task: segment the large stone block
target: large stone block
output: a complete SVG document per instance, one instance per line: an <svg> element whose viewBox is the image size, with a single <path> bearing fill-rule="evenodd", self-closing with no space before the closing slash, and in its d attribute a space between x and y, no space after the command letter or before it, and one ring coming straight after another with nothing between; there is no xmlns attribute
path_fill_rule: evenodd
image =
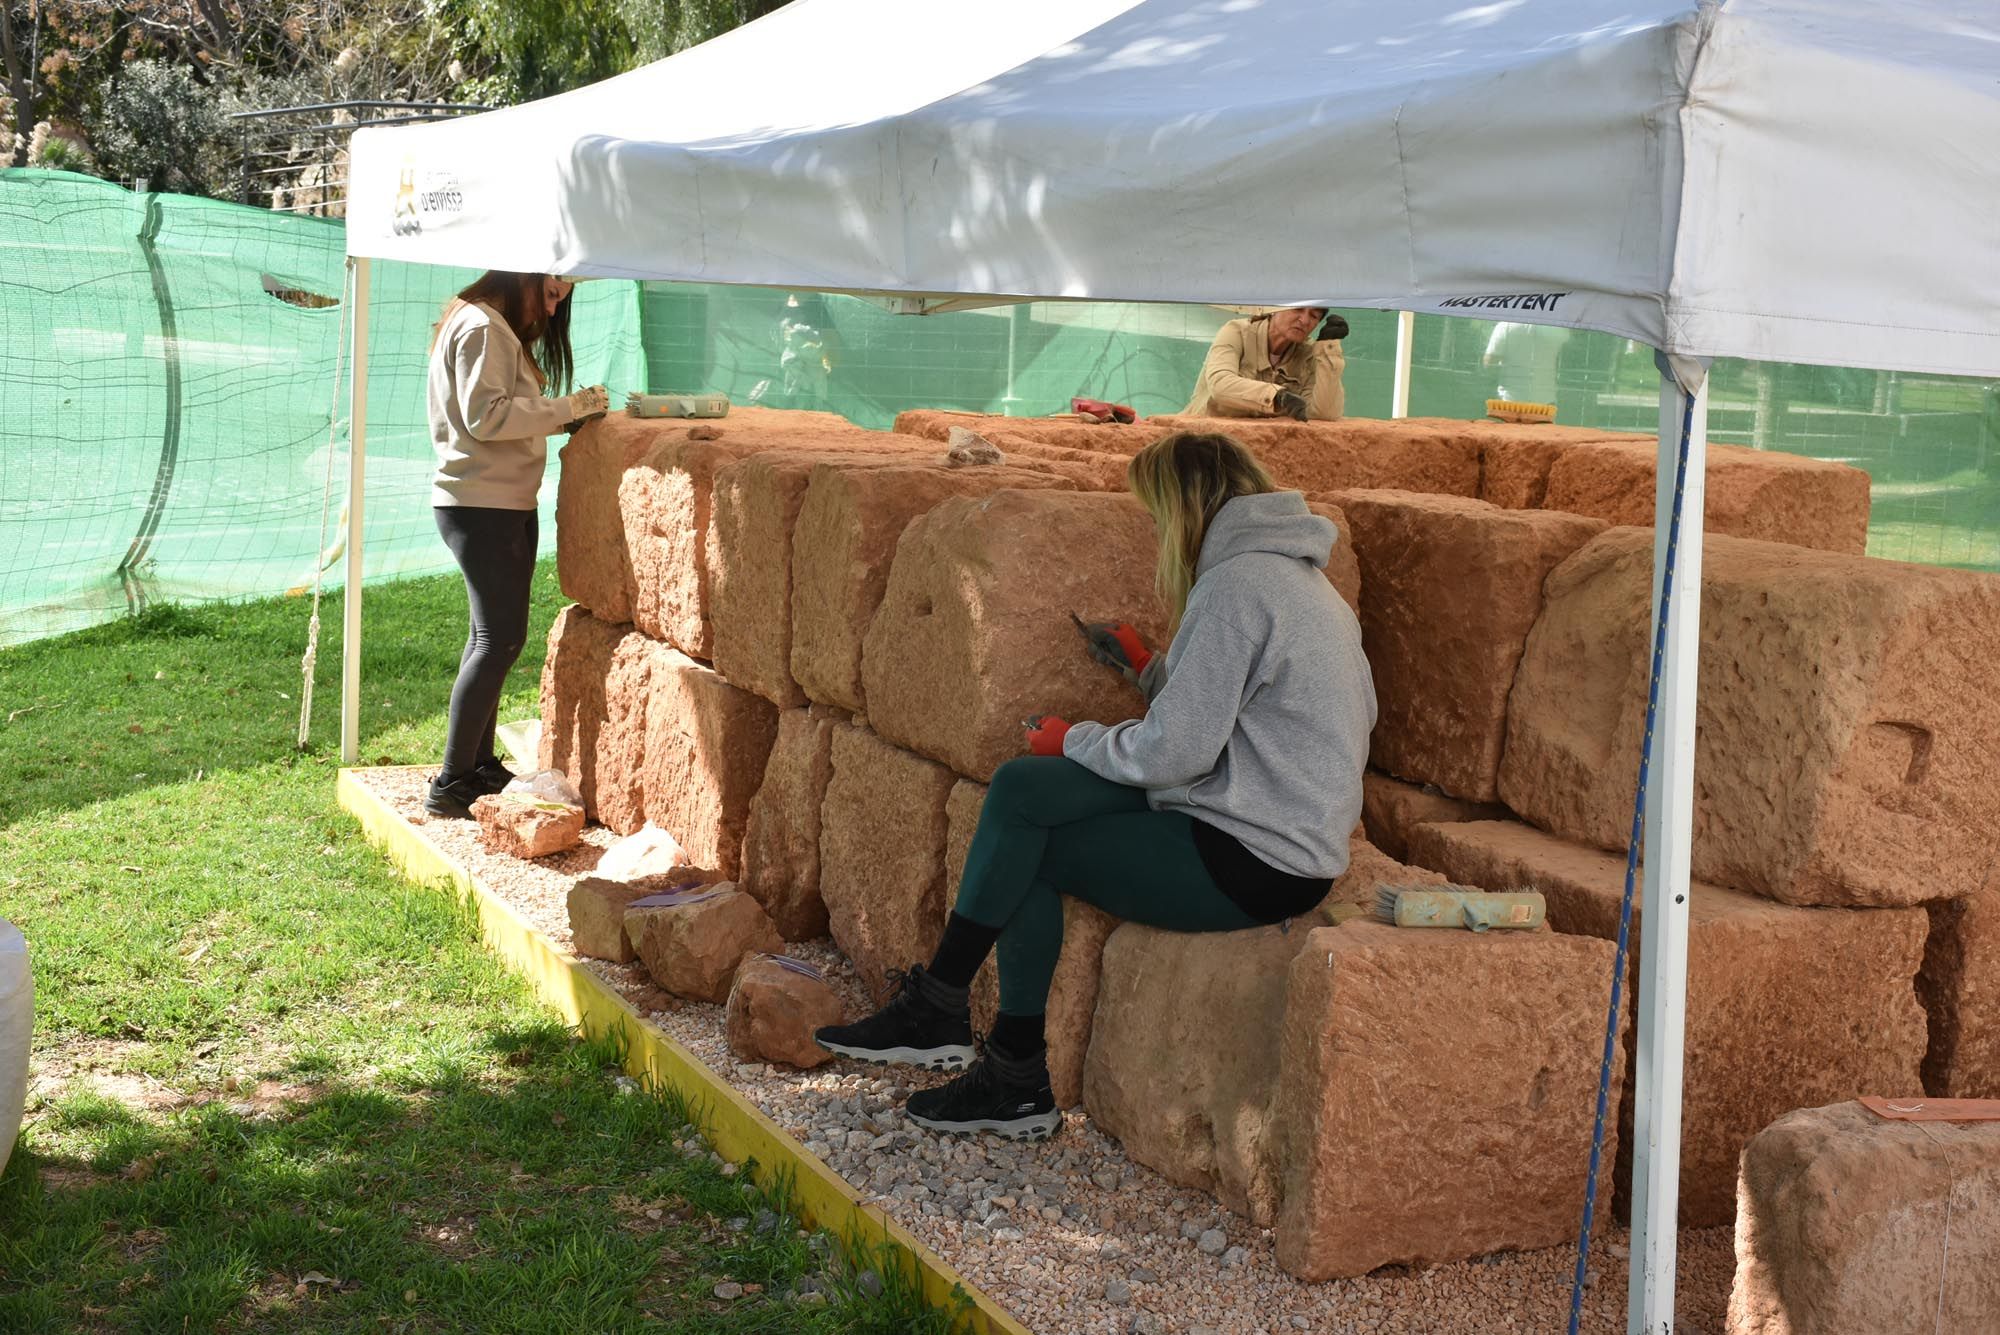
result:
<svg viewBox="0 0 2000 1335"><path fill-rule="evenodd" d="M1407 860L1409 835L1418 825L1508 819L1510 814L1502 804L1469 802L1431 788L1407 783L1372 770L1364 771L1362 823L1368 840L1390 857Z"/></svg>
<svg viewBox="0 0 2000 1335"><path fill-rule="evenodd" d="M864 729L845 725L834 732L831 776L822 813L820 886L834 940L855 967L857 975L878 1002L889 995L888 972L930 960L945 921L946 804L955 778L947 769L901 750Z"/></svg>
<svg viewBox="0 0 2000 1335"><path fill-rule="evenodd" d="M1930 930L1917 990L1929 1017L1929 1045L1923 1061L1923 1088L1932 1097L2000 1099L2000 889L1989 886L1963 898L1928 904Z"/></svg>
<svg viewBox="0 0 2000 1335"><path fill-rule="evenodd" d="M658 907L646 906L643 900L627 908L625 919L627 935L653 983L676 996L718 1003L727 1002L738 965L756 953L781 953L784 943L758 903L725 882L693 893L684 903Z"/></svg>
<svg viewBox="0 0 2000 1335"><path fill-rule="evenodd" d="M1691 1228L1727 1223L1734 1213L1738 1157L1751 1136L1784 1111L1870 1093L1913 1093L1925 1047L1924 1019L1912 985L1923 954L1926 923L1919 909L1844 910L1788 906L1698 882L1690 890L1680 1189L1680 1221ZM1567 842L1515 822L1485 821L1421 827L1411 835L1411 858L1459 883L1495 890L1533 888L1544 895L1553 929L1615 942L1624 882L1625 858ZM1616 1168L1618 1209L1630 1201L1630 1084L1620 1116L1622 1154ZM1626 997L1633 997L1643 914L1636 911Z"/></svg>
<svg viewBox="0 0 2000 1335"><path fill-rule="evenodd" d="M1066 480L1080 489L1117 492L1127 490L1128 455L1046 443L1005 432L997 432L988 439L1003 452L1007 463L1027 470L1052 474Z"/></svg>
<svg viewBox="0 0 2000 1335"><path fill-rule="evenodd" d="M622 415L607 415L582 427L560 450L557 501L558 574L562 592L608 623L633 621L634 573L620 507L620 489L626 472L653 448L659 434L657 424Z"/></svg>
<svg viewBox="0 0 2000 1335"><path fill-rule="evenodd" d="M1360 921L1312 931L1291 959L1281 1044L1277 1117L1283 1200L1277 1218L1277 1258L1285 1270L1307 1280L1359 1275L1387 1263L1425 1264L1572 1242L1583 1199L1613 952L1611 943L1550 932L1422 931Z"/></svg>
<svg viewBox="0 0 2000 1335"><path fill-rule="evenodd" d="M1549 572L1604 528L1598 521L1553 512L1503 510L1478 500L1398 491L1353 491L1334 495L1346 514L1364 591L1359 614L1379 708L1370 746L1370 764L1407 781L1434 785L1454 796L1479 803L1495 800L1510 689L1524 645L1542 608L1544 582Z"/></svg>
<svg viewBox="0 0 2000 1335"><path fill-rule="evenodd" d="M1109 423L1087 424L1066 413L1048 417L1015 417L945 410L923 409L900 412L893 425L894 433L945 442L952 427L961 427L992 440L999 434L1080 450L1129 456L1172 429L1157 419L1143 419L1131 424Z"/></svg>
<svg viewBox="0 0 2000 1335"><path fill-rule="evenodd" d="M1705 528L1711 533L1810 547L1858 556L1865 551L1870 503L1870 479L1866 472L1851 466L1782 452L1711 443L1707 448ZM1542 507L1596 517L1614 525L1651 526L1654 522L1657 441L1640 438L1628 442L1579 444L1560 453L1551 463Z"/></svg>
<svg viewBox="0 0 2000 1335"><path fill-rule="evenodd" d="M1250 449L1281 486L1312 492L1386 488L1473 497L1480 491L1480 445L1467 433L1411 422L1350 417L1328 422L1297 422L1290 419L1196 418L1176 415L1149 419L1177 430L1216 432L1233 437Z"/></svg>
<svg viewBox="0 0 2000 1335"><path fill-rule="evenodd" d="M744 960L737 969L726 1007L725 1033L730 1052L741 1060L781 1062L802 1069L811 1069L832 1060L834 1054L819 1046L812 1037L819 1028L843 1024L844 1011L839 997L816 969L796 961L760 954Z"/></svg>
<svg viewBox="0 0 2000 1335"><path fill-rule="evenodd" d="M707 553L714 664L729 680L784 708L803 706L807 698L792 675L793 540L809 483L815 471L921 461L900 438L878 433L873 440L858 439L839 451L766 450L724 465L715 474Z"/></svg>
<svg viewBox="0 0 2000 1335"><path fill-rule="evenodd" d="M827 934L827 913L820 891L821 813L832 770L832 738L841 724L830 712L819 706L782 712L761 785L750 804L744 837L740 886L761 903L788 941L810 940Z"/></svg>
<svg viewBox="0 0 2000 1335"><path fill-rule="evenodd" d="M542 733L538 756L542 767L563 770L584 798L587 812L600 823L626 834L644 823L644 778L647 703L652 662L651 643L634 631L596 619L579 605L565 607L551 627L541 686Z"/></svg>
<svg viewBox="0 0 2000 1335"><path fill-rule="evenodd" d="M719 880L718 873L696 868L679 868L666 872L623 881L589 874L573 882L565 897L574 954L626 964L638 957L625 930L625 912L635 900L654 895L703 886Z"/></svg>
<svg viewBox="0 0 2000 1335"><path fill-rule="evenodd" d="M760 787L777 728L777 710L765 700L733 686L713 670L664 645L648 644L652 664L645 715L644 810L629 829L649 820L675 836L690 863L716 869L732 879L738 874L750 803Z"/></svg>
<svg viewBox="0 0 2000 1335"><path fill-rule="evenodd" d="M984 782L1001 762L1024 752L1022 719L1051 712L1073 722L1087 719L1110 723L1141 714L1145 704L1140 692L1088 657L1070 617L1130 620L1156 649L1164 647L1164 621L1151 585L1156 544L1147 512L1128 496L1050 491L998 491L988 496L948 498L905 528L881 603L865 639L863 674L869 722L882 736Z"/></svg>
<svg viewBox="0 0 2000 1335"><path fill-rule="evenodd" d="M1798 904L1900 906L1966 894L1984 884L2000 851L2000 577L1719 537L1706 543L1700 624L1693 871L1699 878ZM1498 788L1508 807L1538 826L1615 852L1625 849L1644 724L1650 649L1651 533L1620 528L1602 534L1550 575L1543 608L1515 676Z"/></svg>
<svg viewBox="0 0 2000 1335"><path fill-rule="evenodd" d="M864 711L862 664L864 637L883 595L898 540L909 523L948 497L982 495L1004 488L1067 488L1060 478L1007 466L947 468L937 459L915 456L882 461L869 467L823 464L811 470L790 538L790 674L808 698L854 712Z"/></svg>
<svg viewBox="0 0 2000 1335"><path fill-rule="evenodd" d="M1883 1119L1854 1102L1790 1112L1753 1139L1743 1154L1736 1240L1737 1271L1728 1311L1728 1335L1963 1335L2000 1330L2000 1123L1921 1123Z"/></svg>
<svg viewBox="0 0 2000 1335"><path fill-rule="evenodd" d="M1549 472L1555 461L1575 445L1616 443L1654 445L1654 437L1549 423L1509 423L1486 419L1466 421L1437 418L1412 418L1409 423L1472 441L1478 448L1481 467L1478 498L1508 509L1541 509L1547 492Z"/></svg>
<svg viewBox="0 0 2000 1335"><path fill-rule="evenodd" d="M564 802L549 802L507 794L485 794L471 803L471 814L478 823L483 845L493 852L532 860L565 851L579 843L585 823L584 809Z"/></svg>

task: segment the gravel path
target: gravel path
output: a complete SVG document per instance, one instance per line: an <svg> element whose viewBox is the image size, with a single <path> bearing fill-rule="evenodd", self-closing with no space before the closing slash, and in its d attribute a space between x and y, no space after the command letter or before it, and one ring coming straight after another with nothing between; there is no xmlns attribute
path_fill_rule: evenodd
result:
<svg viewBox="0 0 2000 1335"><path fill-rule="evenodd" d="M934 1137L908 1124L899 1110L906 1093L942 1078L912 1071L889 1078L835 1064L809 1072L735 1061L722 1039L722 1007L677 999L652 986L639 967L585 962L711 1068L1031 1329L1053 1335L1278 1335L1294 1331L1379 1335L1472 1335L1559 1332L1565 1328L1573 1248L1499 1255L1417 1271L1392 1266L1358 1279L1307 1285L1277 1269L1271 1233L1130 1161L1079 1112L1067 1113L1061 1134L1037 1147ZM427 820L420 807L427 770L364 771L362 780L566 952L570 943L565 895L572 878L592 867L616 835L592 825L579 849L533 863L486 852L470 822ZM1735 1260L1727 1228L1682 1233L1678 1285L1681 1335L1720 1335ZM1628 1270L1625 1229L1612 1229L1595 1242L1583 1329L1595 1335L1622 1335ZM823 967L855 1016L865 1011L862 988L829 940L789 946L789 953Z"/></svg>

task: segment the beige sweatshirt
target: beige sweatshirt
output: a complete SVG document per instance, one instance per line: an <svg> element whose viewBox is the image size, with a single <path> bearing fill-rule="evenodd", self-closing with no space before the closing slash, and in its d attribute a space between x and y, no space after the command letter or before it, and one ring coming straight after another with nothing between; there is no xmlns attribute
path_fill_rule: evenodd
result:
<svg viewBox="0 0 2000 1335"><path fill-rule="evenodd" d="M1213 341L1191 401L1182 412L1191 416L1271 416L1273 399L1280 389L1287 389L1305 399L1310 420L1334 420L1344 412L1344 353L1339 340L1312 340L1294 345L1279 364L1272 364L1269 347L1269 320L1246 317L1226 322Z"/></svg>
<svg viewBox="0 0 2000 1335"><path fill-rule="evenodd" d="M546 436L560 431L570 417L566 399L545 397L532 359L501 316L483 303L460 303L446 316L431 353L428 376L428 408L432 439L439 462L433 481L433 505L534 510L546 463Z"/></svg>

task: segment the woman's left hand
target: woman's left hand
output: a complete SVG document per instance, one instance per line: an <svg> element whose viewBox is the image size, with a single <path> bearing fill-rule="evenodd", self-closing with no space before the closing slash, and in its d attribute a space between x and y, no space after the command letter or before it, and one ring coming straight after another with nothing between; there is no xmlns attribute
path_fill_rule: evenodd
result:
<svg viewBox="0 0 2000 1335"><path fill-rule="evenodd" d="M1069 723L1054 715L1049 715L1024 721L1030 754L1038 756L1062 756L1065 736L1070 727Z"/></svg>

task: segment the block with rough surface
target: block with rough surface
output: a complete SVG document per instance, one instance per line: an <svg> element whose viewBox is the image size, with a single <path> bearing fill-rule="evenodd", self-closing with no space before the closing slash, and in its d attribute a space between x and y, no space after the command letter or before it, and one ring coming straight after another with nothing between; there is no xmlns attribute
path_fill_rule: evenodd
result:
<svg viewBox="0 0 2000 1335"><path fill-rule="evenodd" d="M1479 442L1464 433L1410 421L1347 417L1331 422L1298 422L1288 419L1196 418L1175 415L1149 419L1179 430L1222 433L1248 446L1280 486L1311 492L1385 488L1471 497L1478 495L1480 476Z"/></svg>
<svg viewBox="0 0 2000 1335"><path fill-rule="evenodd" d="M1737 1269L1728 1309L1727 1335L1969 1335L2000 1330L2000 1123L1916 1123L1883 1119L1854 1102L1789 1112L1756 1136L1743 1153L1735 1245Z"/></svg>
<svg viewBox="0 0 2000 1335"><path fill-rule="evenodd" d="M560 612L551 628L541 684L542 731L538 757L542 767L563 770L583 796L589 816L620 833L629 833L644 823L644 779L647 699L652 661L651 643L628 627L602 622L576 604Z"/></svg>
<svg viewBox="0 0 2000 1335"><path fill-rule="evenodd" d="M1680 1221L1691 1228L1725 1224L1734 1216L1737 1158L1755 1132L1786 1110L1866 1094L1915 1092L1925 1045L1925 1022L1911 986L1924 952L1925 922L1919 909L1848 910L1797 908L1697 882L1690 889L1680 1189ZM1625 876L1624 857L1573 844L1516 822L1485 821L1420 827L1411 835L1411 858L1461 883L1496 891L1534 888L1546 898L1549 924L1557 931L1615 941ZM1618 1210L1630 1201L1632 1111L1628 1070L1616 1174ZM1627 1052L1632 1051L1631 1008L1644 915L1635 913L1628 979Z"/></svg>
<svg viewBox="0 0 2000 1335"><path fill-rule="evenodd" d="M955 778L946 768L903 751L859 726L840 726L832 739L832 774L822 812L820 886L833 939L854 966L859 979L878 1003L889 996L888 971L930 961L945 920L946 805Z"/></svg>
<svg viewBox="0 0 2000 1335"><path fill-rule="evenodd" d="M1511 815L1502 804L1470 802L1424 786L1407 783L1371 769L1363 773L1363 826L1368 840L1392 858L1407 860L1409 833L1420 825L1482 820L1506 820Z"/></svg>
<svg viewBox="0 0 2000 1335"><path fill-rule="evenodd" d="M1575 445L1617 443L1655 446L1655 437L1553 423L1509 423L1489 419L1467 420L1436 418L1411 418L1411 426L1438 430L1475 443L1481 463L1478 498L1508 509L1541 509L1546 495L1549 471L1556 460Z"/></svg>
<svg viewBox="0 0 2000 1335"><path fill-rule="evenodd" d="M1859 556L1865 551L1870 504L1870 477L1863 470L1844 464L1787 453L1710 442L1707 450L1705 528L1710 533L1796 545ZM1652 526L1654 520L1657 441L1641 437L1622 443L1586 443L1564 450L1551 462L1542 508L1592 516L1614 525Z"/></svg>
<svg viewBox="0 0 2000 1335"><path fill-rule="evenodd" d="M996 432L990 439L1003 453L1007 463L1026 470L1053 474L1081 489L1118 492L1126 489L1129 457L1123 454L1047 443L1006 432Z"/></svg>
<svg viewBox="0 0 2000 1335"><path fill-rule="evenodd" d="M861 467L824 464L811 470L791 533L790 630L790 674L809 699L857 713L865 708L861 665L864 637L883 595L898 540L909 523L949 497L983 495L1003 488L1040 489L1069 487L1063 479L1008 466L947 468L930 458L912 457Z"/></svg>
<svg viewBox="0 0 2000 1335"><path fill-rule="evenodd" d="M1933 1097L2000 1099L2000 888L1988 887L1959 899L1928 904L1930 930L1917 990L1929 1017L1929 1046L1923 1062L1924 1089Z"/></svg>
<svg viewBox="0 0 2000 1335"><path fill-rule="evenodd" d="M638 958L626 933L624 915L632 901L649 896L712 883L719 879L719 873L695 868L679 868L669 872L628 880L617 880L588 874L575 881L567 892L566 903L574 954L624 963Z"/></svg>
<svg viewBox="0 0 2000 1335"><path fill-rule="evenodd" d="M753 955L739 965L726 1003L725 1037L732 1054L741 1060L778 1062L802 1069L811 1069L832 1060L834 1055L814 1042L813 1035L819 1028L842 1024L845 1011L836 993L824 979L806 974L770 955Z"/></svg>
<svg viewBox="0 0 2000 1335"><path fill-rule="evenodd" d="M1282 1037L1277 1114L1283 1201L1277 1217L1277 1261L1287 1272L1307 1280L1359 1275L1392 1262L1418 1265L1572 1242L1583 1200L1613 949L1610 943L1546 931L1505 933L1399 929L1368 920L1313 930L1291 960Z"/></svg>
<svg viewBox="0 0 2000 1335"><path fill-rule="evenodd" d="M739 963L756 952L780 953L784 945L772 923L753 899L722 882L688 903L661 907L628 907L625 918L626 930L638 956L655 985L677 996L719 1003L726 1002Z"/></svg>
<svg viewBox="0 0 2000 1335"><path fill-rule="evenodd" d="M821 810L832 772L832 737L842 724L832 712L818 706L781 712L762 782L750 804L744 836L740 887L759 901L788 941L809 940L827 934L827 914L820 892Z"/></svg>
<svg viewBox="0 0 2000 1335"><path fill-rule="evenodd" d="M1089 424L1067 414L1045 417L1015 417L923 408L899 413L893 427L894 433L945 442L952 427L961 427L993 440L998 433L1046 444L1128 457L1172 429L1156 420L1143 418L1132 424L1107 423Z"/></svg>
<svg viewBox="0 0 2000 1335"><path fill-rule="evenodd" d="M1798 904L1896 907L1969 893L1986 882L2000 842L2000 577L1718 536L1706 544L1700 625L1693 872L1699 878ZM1500 774L1500 798L1538 827L1618 852L1628 837L1644 719L1650 651L1651 532L1627 528L1604 532L1550 575L1543 609L1516 672Z"/></svg>
<svg viewBox="0 0 2000 1335"><path fill-rule="evenodd" d="M572 848L580 841L585 822L585 809L562 803L537 802L498 794L487 794L471 803L471 815L478 822L482 843L496 853L527 859L544 857Z"/></svg>
<svg viewBox="0 0 2000 1335"><path fill-rule="evenodd" d="M661 433L657 423L613 414L584 425L560 450L557 499L558 575L562 593L610 623L632 622L634 606L634 572L620 506L620 489L627 470L635 465L654 447Z"/></svg>
<svg viewBox="0 0 2000 1335"><path fill-rule="evenodd" d="M1432 785L1474 803L1495 800L1508 703L1516 665L1542 606L1544 582L1550 571L1604 529L1598 521L1553 512L1509 511L1469 498L1380 490L1338 493L1331 498L1344 508L1364 590L1359 613L1380 711L1370 744L1370 764L1404 780Z"/></svg>
<svg viewBox="0 0 2000 1335"><path fill-rule="evenodd" d="M648 819L675 836L691 864L716 868L731 879L737 876L751 801L759 789L777 729L777 711L770 703L725 681L719 673L666 646L648 642L651 669L645 713L644 811L631 829Z"/></svg>
<svg viewBox="0 0 2000 1335"><path fill-rule="evenodd" d="M1126 496L1052 491L998 491L986 497L949 497L904 529L885 591L864 643L863 678L870 725L885 738L986 782L1000 763L1024 752L1022 719L1054 713L1070 721L1116 722L1142 713L1145 701L1135 687L1089 658L1071 619L1131 621L1156 651L1164 648L1164 624L1152 586L1155 546L1152 522L1140 504Z"/></svg>

